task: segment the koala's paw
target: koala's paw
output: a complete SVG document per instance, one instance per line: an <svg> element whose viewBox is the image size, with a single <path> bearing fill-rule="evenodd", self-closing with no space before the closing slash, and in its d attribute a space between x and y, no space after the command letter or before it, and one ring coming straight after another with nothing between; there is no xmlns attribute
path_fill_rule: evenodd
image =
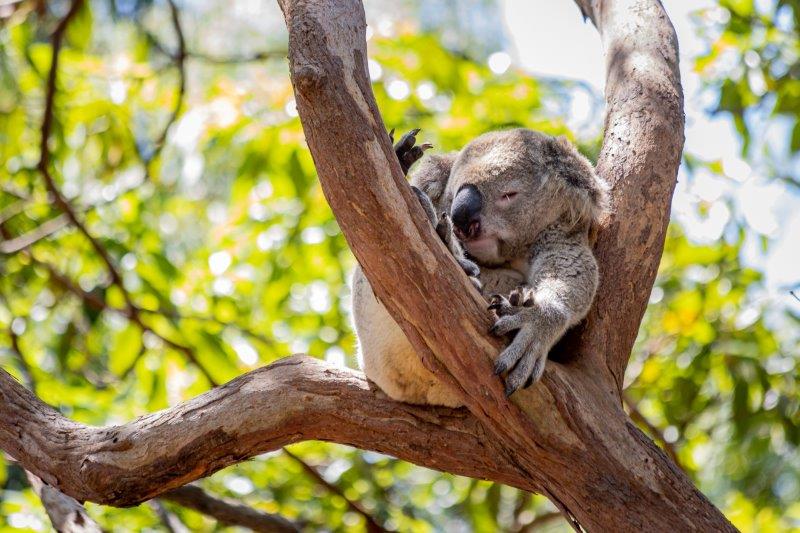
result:
<svg viewBox="0 0 800 533"><path fill-rule="evenodd" d="M495 376L508 371L505 382L505 392L508 397L520 388L526 388L540 379L543 374L547 356L547 347L540 342L540 332L537 331L533 295L532 291L527 286L520 286L509 294L508 298L497 294L490 296L489 310L494 310L498 318L490 330L490 335L501 336L516 332L509 346L498 356L494 366Z"/></svg>
<svg viewBox="0 0 800 533"><path fill-rule="evenodd" d="M468 259L456 257L457 262L469 278L470 281L477 290L481 292L482 286L480 279L480 270L478 266L473 262Z"/></svg>
<svg viewBox="0 0 800 533"><path fill-rule="evenodd" d="M437 234L438 232L438 222L434 206L432 202L425 192L413 185L410 187L417 197L427 216L430 223L437 228Z"/></svg>
<svg viewBox="0 0 800 533"><path fill-rule="evenodd" d="M475 287L480 291L482 287L482 285L479 279L480 269L477 264L465 257L462 249L456 240L453 231L452 222L449 216L446 212L442 212L439 217L438 222L435 223L435 229L440 238L451 252L461 267Z"/></svg>
<svg viewBox="0 0 800 533"><path fill-rule="evenodd" d="M400 139L394 146L395 153L399 161L404 174L405 175L413 164L423 156L424 151L434 147L429 143L424 143L420 145L416 145L416 136L421 129L415 128L403 135ZM389 133L390 140L394 144L394 128Z"/></svg>

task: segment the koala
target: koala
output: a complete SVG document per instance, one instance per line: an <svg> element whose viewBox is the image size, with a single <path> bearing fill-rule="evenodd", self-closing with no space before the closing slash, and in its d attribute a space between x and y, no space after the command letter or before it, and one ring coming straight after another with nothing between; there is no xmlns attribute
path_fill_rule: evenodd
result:
<svg viewBox="0 0 800 533"><path fill-rule="evenodd" d="M496 319L489 333L511 341L495 360L494 374L505 374L506 396L541 379L549 351L570 327L581 321L590 309L598 283L598 268L590 246L590 229L607 213L608 187L596 174L591 164L569 141L526 129L489 132L474 139L459 152L426 157L412 175L410 182L439 236L485 298ZM410 403L457 407L463 403L423 365L408 340L375 295L361 269L356 268L352 281L353 317L359 344L359 358L365 375L391 398ZM405 173L430 145L413 146L418 130L412 130L394 147Z"/></svg>

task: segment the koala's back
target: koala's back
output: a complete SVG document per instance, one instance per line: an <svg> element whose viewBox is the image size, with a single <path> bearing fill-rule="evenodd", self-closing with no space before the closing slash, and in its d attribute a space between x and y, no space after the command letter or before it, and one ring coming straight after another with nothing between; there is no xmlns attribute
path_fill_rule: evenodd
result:
<svg viewBox="0 0 800 533"><path fill-rule="evenodd" d="M359 344L358 349L359 361L365 374L384 392L395 400L417 404L442 405L450 407L458 407L463 404L454 394L429 371L425 368L420 359L400 328L374 294L361 268L357 266L352 279L353 317Z"/></svg>

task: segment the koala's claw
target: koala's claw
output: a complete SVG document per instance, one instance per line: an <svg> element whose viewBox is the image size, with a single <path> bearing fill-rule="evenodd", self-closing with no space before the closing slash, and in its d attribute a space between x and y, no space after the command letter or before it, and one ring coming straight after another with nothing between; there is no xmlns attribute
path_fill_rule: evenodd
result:
<svg viewBox="0 0 800 533"><path fill-rule="evenodd" d="M480 270L478 266L473 262L467 259L462 258L458 258L457 261L461 267L468 277L473 278L478 278L480 274Z"/></svg>
<svg viewBox="0 0 800 533"><path fill-rule="evenodd" d="M498 356L493 369L495 376L508 372L505 382L505 392L508 397L518 389L528 387L539 380L543 374L548 352L540 346L530 315L534 304L533 293L529 286L522 285L510 293L508 297L498 294L490 295L488 309L495 311L498 319L490 329L489 333L495 336L503 336L515 332L514 338L506 349Z"/></svg>
<svg viewBox="0 0 800 533"><path fill-rule="evenodd" d="M423 156L424 151L434 147L431 143L425 143L415 146L416 142L416 136L419 132L421 128L415 128L404 134L394 146L395 153L399 161L404 174L407 174L410 167ZM390 140L394 143L394 128L389 133Z"/></svg>

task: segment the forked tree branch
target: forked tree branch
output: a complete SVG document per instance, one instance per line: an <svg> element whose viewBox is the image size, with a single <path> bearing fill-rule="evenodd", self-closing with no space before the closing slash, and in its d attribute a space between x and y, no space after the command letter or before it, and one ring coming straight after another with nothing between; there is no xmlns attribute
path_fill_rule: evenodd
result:
<svg viewBox="0 0 800 533"><path fill-rule="evenodd" d="M73 497L129 506L256 454L305 439L328 440L386 453L422 465L463 475L486 478L549 496L575 526L592 530L729 531L734 529L667 456L639 431L620 407L619 382L659 258L677 164L672 161L682 142L682 106L674 32L658 0L608 0L588 6L602 34L609 60L607 133L598 171L612 183L616 214L602 229L596 250L604 279L599 298L585 328L565 343L579 357L565 365L550 364L540 385L505 399L501 382L491 374L491 363L501 345L485 334L491 322L484 303L433 232L400 171L374 100L368 76L363 7L358 0L281 0L288 27L290 67L300 116L324 191L346 237L377 294L418 351L424 363L459 394L470 411L417 407L396 403L369 389L361 374L332 368L314 360L291 358L249 374L177 407L112 428L90 428L71 422L37 400L4 373L0 373L0 445L25 466Z"/></svg>
<svg viewBox="0 0 800 533"><path fill-rule="evenodd" d="M674 30L657 0L603 1L596 14L609 56L609 110L601 173L613 177L614 206L636 233L612 219L603 230L597 254L607 288L624 287L631 283L648 284L617 294L601 294L600 312L573 344L583 357L566 366L550 365L541 385L506 399L499 379L492 375L491 362L501 347L485 333L491 321L484 303L435 235L402 176L372 93L368 77L363 6L357 1L279 0L289 29L290 69L300 118L326 196L347 239L377 295L405 333L426 366L453 389L490 434L510 467L528 479L583 526L595 529L625 529L636 523L654 529L684 529L688 526L723 529L731 526L676 467L638 431L621 409L616 361L627 360L641 313L632 312L644 308L661 251L677 163L669 167L682 144L682 104ZM624 261L629 277L622 277L612 268ZM591 344L596 339L607 340L608 346ZM638 264L645 264L644 273L635 272ZM597 494L608 493L609 497L598 500Z"/></svg>

